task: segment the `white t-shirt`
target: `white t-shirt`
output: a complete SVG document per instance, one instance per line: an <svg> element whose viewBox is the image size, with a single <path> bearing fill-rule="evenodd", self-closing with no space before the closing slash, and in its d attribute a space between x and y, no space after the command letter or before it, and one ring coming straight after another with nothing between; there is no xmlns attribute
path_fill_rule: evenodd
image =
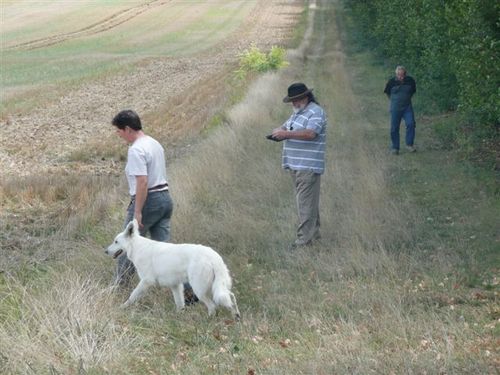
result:
<svg viewBox="0 0 500 375"><path fill-rule="evenodd" d="M128 181L130 195L136 195L136 176L148 176L148 189L158 185L167 184L166 167L163 148L159 142L149 136L146 135L139 138L129 147L127 162L125 169L125 173Z"/></svg>

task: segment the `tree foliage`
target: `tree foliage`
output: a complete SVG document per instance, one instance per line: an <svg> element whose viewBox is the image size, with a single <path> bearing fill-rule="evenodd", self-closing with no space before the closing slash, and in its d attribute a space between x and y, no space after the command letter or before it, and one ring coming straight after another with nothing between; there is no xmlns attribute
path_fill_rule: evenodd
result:
<svg viewBox="0 0 500 375"><path fill-rule="evenodd" d="M424 104L438 110L460 110L475 131L494 135L500 123L500 73L499 69L500 27L500 2L492 0L343 0L364 40L374 47L394 66L398 64L405 65L417 80L421 95L425 95Z"/></svg>

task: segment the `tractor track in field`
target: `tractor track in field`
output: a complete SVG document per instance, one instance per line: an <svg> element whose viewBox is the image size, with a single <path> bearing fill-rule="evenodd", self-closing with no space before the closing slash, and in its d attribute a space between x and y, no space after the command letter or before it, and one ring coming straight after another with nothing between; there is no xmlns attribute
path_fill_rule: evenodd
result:
<svg viewBox="0 0 500 375"><path fill-rule="evenodd" d="M54 35L21 43L6 47L5 50L13 50L17 49L26 50L31 50L45 47L64 42L69 40L93 35L107 31L120 25L136 17L145 12L154 10L155 8L160 7L172 1L173 0L153 0L146 3L120 11L98 22L72 32Z"/></svg>

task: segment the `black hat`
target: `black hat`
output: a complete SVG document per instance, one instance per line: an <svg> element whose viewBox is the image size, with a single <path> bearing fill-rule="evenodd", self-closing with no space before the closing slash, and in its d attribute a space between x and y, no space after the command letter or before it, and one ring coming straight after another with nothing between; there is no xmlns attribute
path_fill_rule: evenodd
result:
<svg viewBox="0 0 500 375"><path fill-rule="evenodd" d="M302 83L294 83L288 87L288 94L287 96L283 98L283 102L287 103L292 101L293 100L301 99L307 95L312 92L313 89L308 89L306 85Z"/></svg>

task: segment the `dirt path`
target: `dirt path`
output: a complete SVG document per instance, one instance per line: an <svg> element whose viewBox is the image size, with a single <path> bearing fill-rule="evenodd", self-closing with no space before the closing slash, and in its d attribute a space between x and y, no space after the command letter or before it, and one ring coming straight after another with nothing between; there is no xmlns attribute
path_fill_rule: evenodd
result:
<svg viewBox="0 0 500 375"><path fill-rule="evenodd" d="M87 147L90 142L110 139L112 133L109 126L110 118L119 110L125 108L133 108L142 115L153 113L177 96L185 95L193 90L200 90L200 86L210 83L210 77L215 77L237 60L237 54L253 43L262 48L268 48L273 45L281 45L289 35L291 27L302 10L301 1L269 1L259 0L252 11L235 34L231 35L209 53L183 58L166 58L143 61L130 73L116 75L99 81L85 84L79 88L62 96L56 101L42 108L38 108L25 115L12 115L0 124L0 137L2 144L0 151L0 173L3 178L11 176L24 176L73 170L83 168L88 171L97 170L102 171L113 167L109 161L80 165L73 160L71 155ZM67 36L76 38L80 32L97 31L95 25ZM115 20L125 21L130 14L126 12ZM210 100L218 101L210 96L205 99L205 106L210 106ZM32 47L49 42L45 40L33 42ZM152 5L163 3L153 0ZM183 127L182 122L174 126Z"/></svg>

